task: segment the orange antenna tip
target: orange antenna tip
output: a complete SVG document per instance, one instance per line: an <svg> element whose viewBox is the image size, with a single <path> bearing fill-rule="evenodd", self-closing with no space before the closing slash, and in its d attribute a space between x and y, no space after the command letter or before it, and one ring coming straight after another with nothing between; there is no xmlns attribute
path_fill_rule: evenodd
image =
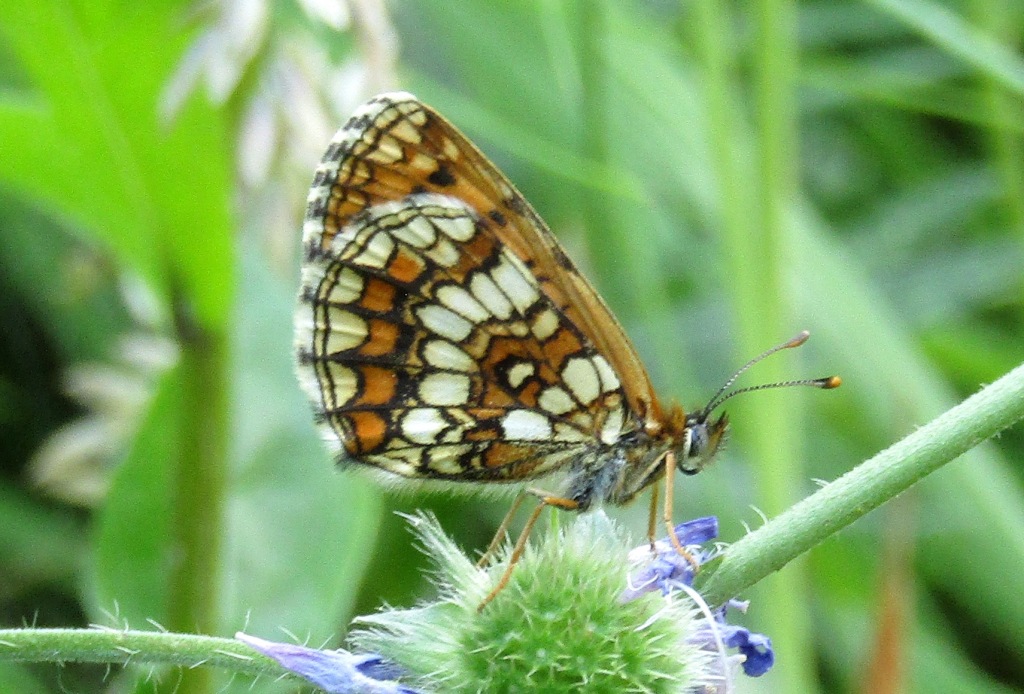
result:
<svg viewBox="0 0 1024 694"><path fill-rule="evenodd" d="M798 347L804 344L809 339L810 335L809 331L806 330L802 331L796 336L781 346L780 349L785 349Z"/></svg>

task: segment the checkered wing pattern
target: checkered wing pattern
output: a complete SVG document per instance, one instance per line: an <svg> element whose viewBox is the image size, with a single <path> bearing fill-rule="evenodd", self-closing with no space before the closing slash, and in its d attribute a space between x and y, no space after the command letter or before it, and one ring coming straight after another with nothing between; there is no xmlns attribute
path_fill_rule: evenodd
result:
<svg viewBox="0 0 1024 694"><path fill-rule="evenodd" d="M513 482L537 477L561 467L585 451L616 444L625 434L658 420L660 409L636 352L602 300L572 264L540 218L507 179L445 119L407 93L381 94L360 108L334 139L317 171L309 197L303 235L305 257L296 327L298 371L329 440L339 446L340 460L365 464L410 478Z"/></svg>

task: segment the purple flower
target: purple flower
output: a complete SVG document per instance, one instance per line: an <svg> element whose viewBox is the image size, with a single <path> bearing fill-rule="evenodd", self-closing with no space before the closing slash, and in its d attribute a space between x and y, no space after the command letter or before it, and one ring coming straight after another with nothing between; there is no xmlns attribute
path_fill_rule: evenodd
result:
<svg viewBox="0 0 1024 694"><path fill-rule="evenodd" d="M691 587L695 572L694 566L689 559L677 552L669 539L655 541L653 558L650 545L639 546L629 553L630 562L648 560L641 570L630 577L627 588L620 597L621 602L627 602L654 590L660 590L664 596L677 590L679 582ZM717 551L713 549L705 551L700 545L717 537L718 527L717 517L703 517L681 523L675 527L675 533L680 543L699 566L717 555Z"/></svg>
<svg viewBox="0 0 1024 694"><path fill-rule="evenodd" d="M641 568L629 577L626 588L619 597L624 603L656 590L667 596L682 592L698 601L706 617L694 636L693 643L709 651L720 652L722 647L737 649L742 659L743 673L754 678L765 674L774 665L774 654L770 639L765 635L752 632L745 628L728 624L726 620L726 612L729 607L745 612L747 603L733 600L715 610L709 608L692 587L695 570L694 561L698 567L719 555L716 548L704 549L701 545L717 537L718 526L716 517L703 517L676 525L675 534L693 561L680 554L667 538L655 542L653 557L649 544L631 550L629 559L633 562L644 562Z"/></svg>
<svg viewBox="0 0 1024 694"><path fill-rule="evenodd" d="M742 668L745 674L752 677L758 677L766 673L774 665L774 655L770 638L762 634L751 632L745 628L726 624L721 625L723 636L723 641L726 647L737 648L745 658L742 664Z"/></svg>
<svg viewBox="0 0 1024 694"><path fill-rule="evenodd" d="M342 650L320 650L294 644L278 643L268 641L239 632L234 637L252 648L275 660L284 668L303 677L330 694L419 694L416 690L403 686L393 680L402 674L398 667L375 654L358 655Z"/></svg>

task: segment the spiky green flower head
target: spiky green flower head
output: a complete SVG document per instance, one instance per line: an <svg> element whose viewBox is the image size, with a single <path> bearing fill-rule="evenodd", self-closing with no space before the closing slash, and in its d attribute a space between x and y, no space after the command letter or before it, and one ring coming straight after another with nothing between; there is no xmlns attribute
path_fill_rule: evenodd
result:
<svg viewBox="0 0 1024 694"><path fill-rule="evenodd" d="M690 693L721 677L715 674L714 656L700 646L703 620L687 597L654 590L624 597L632 567L628 559L630 546L614 523L599 511L577 517L569 526L552 530L541 542L529 546L504 589L481 612L477 609L504 570L506 558L487 570L480 569L453 544L430 515L410 517L422 545L434 561L439 600L411 609L387 609L356 621L365 627L350 638L358 650L380 654L416 677L412 684L423 690L451 692L611 692Z"/></svg>

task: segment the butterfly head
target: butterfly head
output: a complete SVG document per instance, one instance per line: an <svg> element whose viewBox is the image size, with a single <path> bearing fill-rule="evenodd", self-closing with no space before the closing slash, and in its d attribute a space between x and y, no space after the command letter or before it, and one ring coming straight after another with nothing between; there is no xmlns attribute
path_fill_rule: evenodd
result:
<svg viewBox="0 0 1024 694"><path fill-rule="evenodd" d="M676 451L676 466L682 472L689 475L696 474L705 468L712 460L724 442L729 424L727 415L723 413L714 419L704 410L686 417L680 444Z"/></svg>
<svg viewBox="0 0 1024 694"><path fill-rule="evenodd" d="M706 467L724 442L728 427L728 416L724 412L716 418L711 417L716 409L732 397L744 393L761 390L795 386L807 386L825 389L837 388L841 382L838 376L770 383L729 390L737 378L758 362L779 351L804 345L810 334L804 331L792 339L769 349L748 362L729 378L703 409L684 417L681 409L677 407L670 413L668 430L676 432L675 438L678 442L675 452L677 469L686 474L696 474Z"/></svg>

